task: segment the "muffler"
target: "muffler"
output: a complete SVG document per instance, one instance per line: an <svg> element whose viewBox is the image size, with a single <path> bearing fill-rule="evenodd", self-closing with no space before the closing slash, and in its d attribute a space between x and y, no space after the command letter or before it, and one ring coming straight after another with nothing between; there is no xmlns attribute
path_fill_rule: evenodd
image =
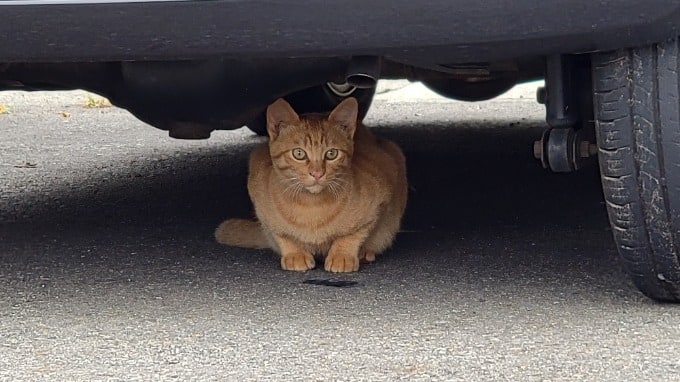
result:
<svg viewBox="0 0 680 382"><path fill-rule="evenodd" d="M366 89L375 87L380 76L381 66L381 58L377 56L353 56L350 61L345 78L345 79L348 84L357 88Z"/></svg>

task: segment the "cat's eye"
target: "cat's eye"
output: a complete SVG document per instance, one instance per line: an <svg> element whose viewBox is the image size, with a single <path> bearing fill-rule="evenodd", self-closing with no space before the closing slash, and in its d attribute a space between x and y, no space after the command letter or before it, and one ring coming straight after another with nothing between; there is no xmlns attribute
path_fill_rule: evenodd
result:
<svg viewBox="0 0 680 382"><path fill-rule="evenodd" d="M307 153L302 149L300 148L296 148L292 150L292 154L295 159L298 160L303 160L307 158Z"/></svg>
<svg viewBox="0 0 680 382"><path fill-rule="evenodd" d="M339 153L337 149L329 149L325 154L325 159L329 160L333 160L337 158Z"/></svg>

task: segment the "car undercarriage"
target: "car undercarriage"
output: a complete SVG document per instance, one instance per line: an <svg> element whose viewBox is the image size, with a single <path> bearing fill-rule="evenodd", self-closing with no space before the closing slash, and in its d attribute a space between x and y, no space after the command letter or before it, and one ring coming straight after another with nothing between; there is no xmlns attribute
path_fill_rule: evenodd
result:
<svg viewBox="0 0 680 382"><path fill-rule="evenodd" d="M547 129L532 151L544 167L556 172L572 172L598 159L610 220L621 259L641 291L655 300L680 302L680 42L680 4L675 0L593 2L586 0L564 0L540 3L524 0L510 3L500 0L470 3L454 1L335 2L315 1L207 1L49 2L2 0L0 6L4 21L0 25L0 91L84 89L104 96L148 124L168 131L171 138L206 139L213 131L235 129L246 125L258 134L265 134L264 109L277 98L285 98L298 112L327 112L348 96L359 100L360 118L368 112L378 79L403 79L419 81L444 97L471 102L494 98L519 83L543 78L546 86L537 93L537 101L545 105Z"/></svg>

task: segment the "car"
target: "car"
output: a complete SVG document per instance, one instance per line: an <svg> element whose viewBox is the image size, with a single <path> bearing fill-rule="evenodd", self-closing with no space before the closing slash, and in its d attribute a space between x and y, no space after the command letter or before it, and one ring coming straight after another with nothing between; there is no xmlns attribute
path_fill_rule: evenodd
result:
<svg viewBox="0 0 680 382"><path fill-rule="evenodd" d="M300 112L327 112L348 96L358 98L362 117L369 108L379 78L418 80L445 97L467 101L489 100L522 82L543 79L546 84L537 97L545 105L548 128L532 149L542 165L556 172L573 172L597 157L611 226L621 259L639 289L655 301L680 302L680 63L680 3L676 0L590 0L516 1L404 0L379 1L267 0L153 1L127 0L0 0L0 90L43 90L84 89L99 94L153 126L166 130L172 138L207 139L213 131L249 126L255 132L265 134L263 111L273 101L283 96Z"/></svg>

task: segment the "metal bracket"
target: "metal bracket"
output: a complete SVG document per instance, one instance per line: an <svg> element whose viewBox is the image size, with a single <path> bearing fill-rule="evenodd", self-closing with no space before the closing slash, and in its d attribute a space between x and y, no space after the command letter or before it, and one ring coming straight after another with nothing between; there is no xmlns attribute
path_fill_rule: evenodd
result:
<svg viewBox="0 0 680 382"><path fill-rule="evenodd" d="M549 126L544 132L540 140L534 142L534 157L540 160L544 168L549 168L554 172L570 172L580 169L589 162L598 152L597 145L588 140L590 129L580 128L579 121L582 111L574 96L578 86L572 77L577 69L573 57L564 55L552 55L547 58L546 69L545 87L537 90L537 101L546 106L546 120Z"/></svg>
<svg viewBox="0 0 680 382"><path fill-rule="evenodd" d="M571 127L578 122L579 111L574 100L572 87L573 83L572 79L573 65L571 57L563 55L552 55L547 58L546 65L545 92L546 120L549 126L555 128Z"/></svg>
<svg viewBox="0 0 680 382"><path fill-rule="evenodd" d="M554 172L569 172L577 170L585 166L591 159L597 155L598 149L597 145L585 139L582 130L576 130L572 128L551 128L545 130L540 140L534 142L534 157L540 160L544 168L549 168Z"/></svg>

